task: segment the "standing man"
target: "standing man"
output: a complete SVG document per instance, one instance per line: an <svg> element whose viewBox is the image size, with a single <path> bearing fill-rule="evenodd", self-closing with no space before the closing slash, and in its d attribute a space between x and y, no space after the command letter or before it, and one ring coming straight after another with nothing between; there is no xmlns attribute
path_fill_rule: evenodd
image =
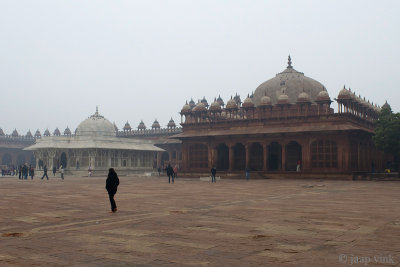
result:
<svg viewBox="0 0 400 267"><path fill-rule="evenodd" d="M44 177L48 177L47 178L48 181L49 179L47 172L47 167L45 164L43 170L43 175L41 179L41 181Z"/></svg>
<svg viewBox="0 0 400 267"><path fill-rule="evenodd" d="M212 179L212 183L216 183L216 168L213 166L211 169Z"/></svg>
<svg viewBox="0 0 400 267"><path fill-rule="evenodd" d="M52 170L53 174L54 177L55 175L57 170L56 166L53 166Z"/></svg>
<svg viewBox="0 0 400 267"><path fill-rule="evenodd" d="M168 177L169 184L171 181L171 176L172 178L172 183L174 183L174 171L170 164L169 163L166 169L165 169L167 173Z"/></svg>
<svg viewBox="0 0 400 267"><path fill-rule="evenodd" d="M18 171L19 179L21 179L22 167L20 164L18 167Z"/></svg>

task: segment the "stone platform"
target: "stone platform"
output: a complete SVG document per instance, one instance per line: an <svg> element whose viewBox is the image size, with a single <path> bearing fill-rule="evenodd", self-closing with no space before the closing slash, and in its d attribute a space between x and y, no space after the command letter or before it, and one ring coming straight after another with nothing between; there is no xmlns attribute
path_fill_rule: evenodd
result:
<svg viewBox="0 0 400 267"><path fill-rule="evenodd" d="M119 212L109 213L109 202L105 188L105 178L93 177L78 178L66 176L64 182L59 178L24 180L13 178L0 178L0 266L350 266L400 266L400 183L395 181L343 181L270 179L266 180L221 180L215 184L197 179L177 178L175 184L167 184L167 177L120 177L121 183L116 198Z"/></svg>

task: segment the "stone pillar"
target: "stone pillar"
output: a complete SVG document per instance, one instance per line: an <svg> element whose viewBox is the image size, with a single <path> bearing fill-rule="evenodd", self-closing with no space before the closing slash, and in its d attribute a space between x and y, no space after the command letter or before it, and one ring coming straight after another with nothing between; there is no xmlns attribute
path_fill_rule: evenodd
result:
<svg viewBox="0 0 400 267"><path fill-rule="evenodd" d="M233 169L234 161L234 157L233 144L230 144L228 145L229 149L229 171L232 171Z"/></svg>
<svg viewBox="0 0 400 267"><path fill-rule="evenodd" d="M93 170L95 168L95 164L97 155L97 151L93 150L89 151L89 163Z"/></svg>
<svg viewBox="0 0 400 267"><path fill-rule="evenodd" d="M245 145L245 156L246 168L250 168L250 146L247 142Z"/></svg>
<svg viewBox="0 0 400 267"><path fill-rule="evenodd" d="M49 149L48 152L48 166L49 166L51 167L47 169L51 170L52 170L52 169L54 166L54 159L56 155L56 150L54 149Z"/></svg>
<svg viewBox="0 0 400 267"><path fill-rule="evenodd" d="M162 153L164 152L157 152L157 168L160 167L161 169L161 165ZM183 152L182 155L183 157Z"/></svg>
<svg viewBox="0 0 400 267"><path fill-rule="evenodd" d="M263 171L267 171L268 167L268 163L267 165L268 159L268 146L265 142L263 145Z"/></svg>
<svg viewBox="0 0 400 267"><path fill-rule="evenodd" d="M285 171L286 171L286 145L284 142L282 145L282 151L281 155L282 153L281 157L282 157L281 161L282 165L282 169L280 170Z"/></svg>

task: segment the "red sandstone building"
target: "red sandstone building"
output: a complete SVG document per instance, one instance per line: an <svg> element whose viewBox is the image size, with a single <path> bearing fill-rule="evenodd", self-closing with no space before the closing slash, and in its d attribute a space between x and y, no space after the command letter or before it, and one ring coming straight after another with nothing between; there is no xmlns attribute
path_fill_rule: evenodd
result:
<svg viewBox="0 0 400 267"><path fill-rule="evenodd" d="M373 123L377 118L380 108L356 95L349 89L343 88L335 100L339 106L336 114L331 107L332 100L322 84L293 69L289 55L288 67L273 78L261 84L252 95L247 97L242 103L239 96L230 99L225 106L223 100L219 97L209 106L205 98L196 105L193 101L184 105L181 111L182 121L182 133L172 137L182 141L182 159L181 170L185 172L208 172L213 165L220 171L229 173L242 172L247 168L262 175L296 171L297 164L301 163L301 173L326 173L345 174L370 171L373 164L376 169L382 169L385 161L383 153L376 149L372 140L374 132Z"/></svg>

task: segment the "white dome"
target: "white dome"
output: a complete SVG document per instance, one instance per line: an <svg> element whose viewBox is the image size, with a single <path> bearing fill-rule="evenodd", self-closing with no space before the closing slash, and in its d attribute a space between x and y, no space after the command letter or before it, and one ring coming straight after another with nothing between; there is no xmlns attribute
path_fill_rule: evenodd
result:
<svg viewBox="0 0 400 267"><path fill-rule="evenodd" d="M96 113L85 120L81 122L77 128L76 135L79 136L116 136L116 133L114 125L108 120L103 117L104 116L99 115L98 111L96 108Z"/></svg>

